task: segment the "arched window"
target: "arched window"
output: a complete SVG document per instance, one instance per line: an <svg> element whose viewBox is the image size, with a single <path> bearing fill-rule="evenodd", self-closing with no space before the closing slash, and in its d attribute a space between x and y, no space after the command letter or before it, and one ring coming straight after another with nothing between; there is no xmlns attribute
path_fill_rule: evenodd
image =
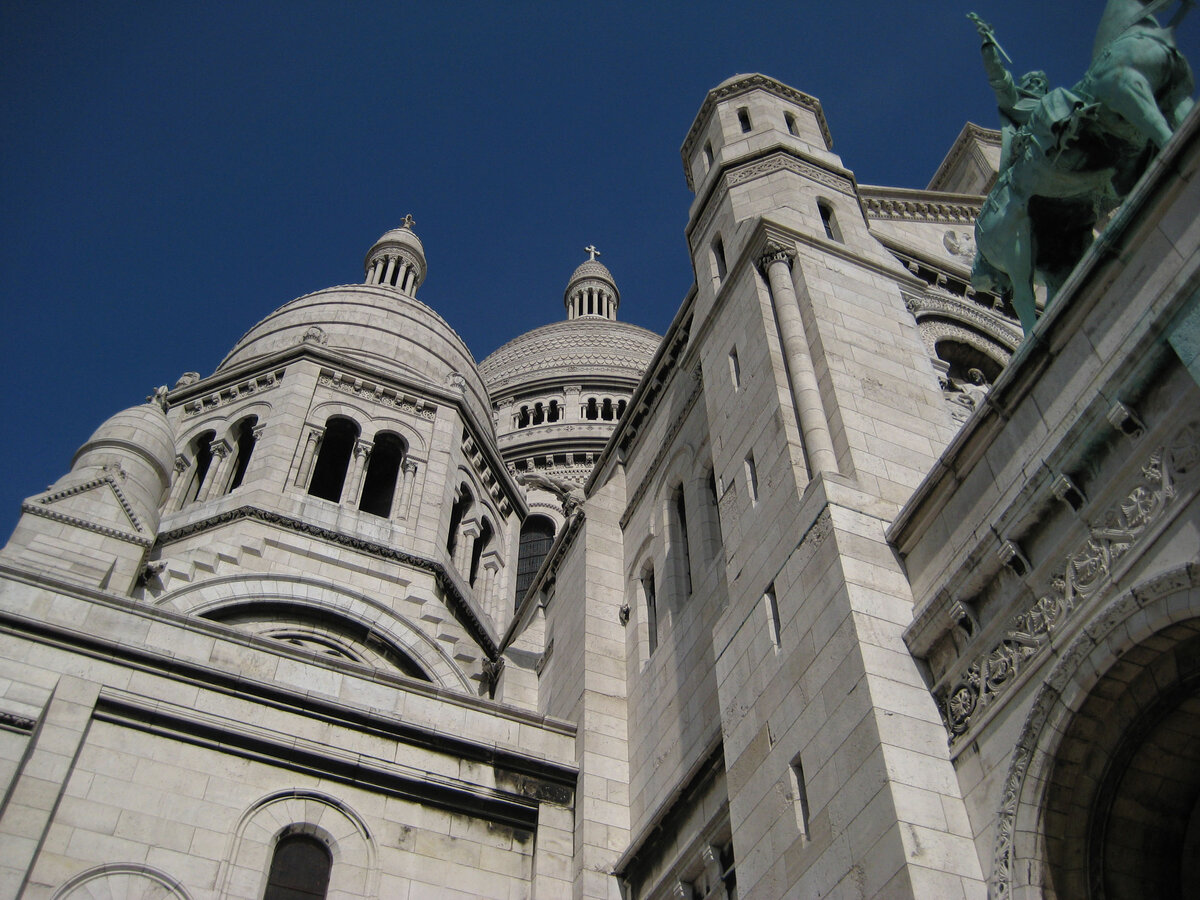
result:
<svg viewBox="0 0 1200 900"><path fill-rule="evenodd" d="M326 897L332 866L332 858L330 852L323 842L313 836L305 834L294 834L282 837L275 847L263 900L322 900Z"/></svg>
<svg viewBox="0 0 1200 900"><path fill-rule="evenodd" d="M215 432L207 431L196 438L192 444L193 470L189 484L182 501L181 506L185 506L195 500L203 486L211 466L213 457L211 445L215 437Z"/></svg>
<svg viewBox="0 0 1200 900"><path fill-rule="evenodd" d="M537 425L544 423L544 407L541 402L537 402L534 406L532 420L532 424Z"/></svg>
<svg viewBox="0 0 1200 900"><path fill-rule="evenodd" d="M691 595L690 551L688 543L686 505L683 487L680 483L672 493L669 509L669 527L668 532L671 543L670 551L674 576L676 580L676 591L681 600Z"/></svg>
<svg viewBox="0 0 1200 900"><path fill-rule="evenodd" d="M601 418L607 421L611 421L614 417L614 410L612 400L606 397L603 401L601 411Z"/></svg>
<svg viewBox="0 0 1200 900"><path fill-rule="evenodd" d="M326 424L308 491L310 495L335 502L340 500L354 445L359 433L358 427L352 420L342 417L331 417Z"/></svg>
<svg viewBox="0 0 1200 900"><path fill-rule="evenodd" d="M255 432L258 420L256 416L250 416L238 423L234 430L234 438L236 446L236 457L233 471L228 490L232 492L242 484L256 441Z"/></svg>
<svg viewBox="0 0 1200 900"><path fill-rule="evenodd" d="M616 412L617 418L620 419L623 415L627 405L627 401L623 399L618 402Z"/></svg>
<svg viewBox="0 0 1200 900"><path fill-rule="evenodd" d="M385 432L376 436L365 475L359 507L361 511L385 518L390 516L394 496L401 464L405 454L405 443L397 435Z"/></svg>
<svg viewBox="0 0 1200 900"><path fill-rule="evenodd" d="M818 207L826 237L837 242L843 242L842 234L838 225L834 211L831 205L827 201L819 200Z"/></svg>
<svg viewBox="0 0 1200 900"><path fill-rule="evenodd" d="M526 519L521 528L516 579L516 599L519 601L527 591L551 546L555 536L555 525L549 518L538 515L531 515Z"/></svg>
<svg viewBox="0 0 1200 900"><path fill-rule="evenodd" d="M599 409L596 397L593 397L588 399L585 411L585 418L589 420L594 420L599 418Z"/></svg>
<svg viewBox="0 0 1200 900"><path fill-rule="evenodd" d="M642 592L648 629L649 654L653 654L657 648L658 638L657 603L655 581L652 563L647 563L643 570L639 580Z"/></svg>
<svg viewBox="0 0 1200 900"><path fill-rule="evenodd" d="M749 133L752 129L751 120L747 107L740 107L737 112L737 116L740 128L743 133Z"/></svg>
<svg viewBox="0 0 1200 900"><path fill-rule="evenodd" d="M799 134L796 117L791 112L785 112L784 117L788 132L794 136L798 136Z"/></svg>
<svg viewBox="0 0 1200 900"><path fill-rule="evenodd" d="M557 400L550 400L547 415L547 422L556 422L559 420L561 413L561 408Z"/></svg>
<svg viewBox="0 0 1200 900"><path fill-rule="evenodd" d="M705 163L705 169L706 173L713 164L715 157L713 147L711 141L706 141L703 148Z"/></svg>
<svg viewBox="0 0 1200 900"><path fill-rule="evenodd" d="M473 504L473 496L468 486L464 482L456 492L455 500L451 510L449 530L447 540L447 552L453 556L458 545L459 533L463 519Z"/></svg>
<svg viewBox="0 0 1200 900"><path fill-rule="evenodd" d="M721 236L717 235L713 240L711 246L711 252L714 276L718 284L725 276L727 272L727 264L724 245Z"/></svg>
<svg viewBox="0 0 1200 900"><path fill-rule="evenodd" d="M474 544L469 570L469 585L475 587L479 572L480 564L483 554L488 548L492 540L494 532L490 521L485 518L482 522L480 533Z"/></svg>
<svg viewBox="0 0 1200 900"><path fill-rule="evenodd" d="M524 428L528 426L530 422L529 410L528 406L522 406L519 411L517 418L517 428Z"/></svg>

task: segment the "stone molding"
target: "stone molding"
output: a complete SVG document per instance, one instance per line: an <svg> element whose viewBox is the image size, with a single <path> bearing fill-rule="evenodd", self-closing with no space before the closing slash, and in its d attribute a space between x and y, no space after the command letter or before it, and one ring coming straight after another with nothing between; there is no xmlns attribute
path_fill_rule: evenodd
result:
<svg viewBox="0 0 1200 900"><path fill-rule="evenodd" d="M335 531L278 513L251 506L244 506L196 521L159 535L157 545L161 547L190 536L239 520L251 519L298 533L304 534L378 558L402 564L432 574L448 600L451 610L488 657L494 659L499 653L499 648L483 622L446 568L441 563L374 542Z"/></svg>
<svg viewBox="0 0 1200 900"><path fill-rule="evenodd" d="M810 179L851 197L856 197L856 191L852 180L817 165L801 160L787 152L777 152L763 159L730 169L725 178L726 187L733 187L746 181L778 171L789 171Z"/></svg>
<svg viewBox="0 0 1200 900"><path fill-rule="evenodd" d="M3 728L28 733L32 732L38 721L33 718L6 711L0 711L0 728Z"/></svg>
<svg viewBox="0 0 1200 900"><path fill-rule="evenodd" d="M979 202L937 200L925 192L916 192L910 197L893 195L871 194L864 191L862 198L863 209L868 219L909 221L950 225L961 224L973 224L981 211L982 197Z"/></svg>
<svg viewBox="0 0 1200 900"><path fill-rule="evenodd" d="M1194 420L1179 428L1144 460L1137 483L1119 500L1111 504L1051 578L1051 590L1040 595L1031 605L1010 617L1001 638L973 660L964 672L934 693L953 747L976 725L990 707L1001 701L1025 671L1038 664L1055 635L1074 619L1078 610L1102 596L1111 585L1111 576L1118 561L1141 543L1146 533L1180 499L1180 481L1191 482L1200 470L1200 420Z"/></svg>
<svg viewBox="0 0 1200 900"><path fill-rule="evenodd" d="M332 389L378 405L399 410L424 420L431 421L436 417L437 406L419 398L413 398L399 392L347 375L322 368L318 375L318 385Z"/></svg>
<svg viewBox="0 0 1200 900"><path fill-rule="evenodd" d="M183 402L183 418L188 419L222 407L251 395L256 395L278 387L282 380L286 369L281 368L272 372L262 374L219 389L210 394Z"/></svg>
<svg viewBox="0 0 1200 900"><path fill-rule="evenodd" d="M156 900L190 900L190 896L181 884L169 875L144 863L134 862L118 862L99 865L76 875L63 884L53 895L53 900L90 900L101 897L152 897Z"/></svg>
<svg viewBox="0 0 1200 900"><path fill-rule="evenodd" d="M974 327L1006 349L1005 363L1023 339L1022 334L998 317L983 310L977 303L927 294L916 295L905 294L906 307L920 323L922 318L934 315L940 315L952 318Z"/></svg>

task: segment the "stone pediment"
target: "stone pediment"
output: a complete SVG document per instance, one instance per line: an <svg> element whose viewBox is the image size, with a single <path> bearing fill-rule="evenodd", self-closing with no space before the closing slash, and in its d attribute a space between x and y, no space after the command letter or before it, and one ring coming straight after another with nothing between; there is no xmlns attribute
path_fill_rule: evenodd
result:
<svg viewBox="0 0 1200 900"><path fill-rule="evenodd" d="M118 483L126 474L118 469L97 477L31 497L21 505L24 512L65 523L87 530L139 544L150 545L153 539L135 512Z"/></svg>

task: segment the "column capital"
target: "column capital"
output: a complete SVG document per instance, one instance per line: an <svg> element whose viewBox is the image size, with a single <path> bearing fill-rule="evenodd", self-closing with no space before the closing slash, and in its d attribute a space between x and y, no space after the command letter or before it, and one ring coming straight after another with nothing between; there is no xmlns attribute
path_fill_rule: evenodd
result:
<svg viewBox="0 0 1200 900"><path fill-rule="evenodd" d="M758 267L765 272L772 263L782 262L790 269L796 255L794 248L783 245L775 241L769 241L765 246L758 260Z"/></svg>
<svg viewBox="0 0 1200 900"><path fill-rule="evenodd" d="M210 450L214 458L224 459L232 452L232 446L228 441L223 438L210 442Z"/></svg>

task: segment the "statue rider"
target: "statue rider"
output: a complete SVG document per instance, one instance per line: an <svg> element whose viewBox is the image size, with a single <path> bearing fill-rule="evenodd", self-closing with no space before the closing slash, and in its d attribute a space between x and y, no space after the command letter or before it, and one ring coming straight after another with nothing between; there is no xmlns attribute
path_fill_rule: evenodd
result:
<svg viewBox="0 0 1200 900"><path fill-rule="evenodd" d="M1008 58L996 40L992 27L972 12L970 16L982 40L981 52L989 83L996 96L1002 123L1002 144L999 171L1003 172L1011 164L1013 154L1012 141L1016 131L1026 124L1048 89L1048 80L1044 71L1036 70L1023 75L1019 83L1015 82L1011 73L1005 68L1003 60Z"/></svg>

